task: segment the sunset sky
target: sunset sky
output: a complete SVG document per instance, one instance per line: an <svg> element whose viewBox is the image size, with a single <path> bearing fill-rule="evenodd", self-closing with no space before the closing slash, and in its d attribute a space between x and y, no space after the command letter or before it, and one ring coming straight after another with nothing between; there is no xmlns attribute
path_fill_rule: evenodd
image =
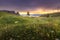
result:
<svg viewBox="0 0 60 40"><path fill-rule="evenodd" d="M49 13L56 12L60 12L60 0L0 0L0 10L11 10L15 11L24 12L22 13L29 11L32 13Z"/></svg>

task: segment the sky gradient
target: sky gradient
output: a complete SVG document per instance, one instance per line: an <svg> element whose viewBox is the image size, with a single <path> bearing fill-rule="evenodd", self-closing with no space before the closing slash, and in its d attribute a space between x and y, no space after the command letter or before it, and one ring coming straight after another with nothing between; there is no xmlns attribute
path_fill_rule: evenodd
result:
<svg viewBox="0 0 60 40"><path fill-rule="evenodd" d="M59 10L60 10L60 0L0 0L0 10L8 10L21 11L31 11L32 13L32 11L36 13L37 12L41 11L41 12L49 10L51 11L52 10L56 10L54 11Z"/></svg>

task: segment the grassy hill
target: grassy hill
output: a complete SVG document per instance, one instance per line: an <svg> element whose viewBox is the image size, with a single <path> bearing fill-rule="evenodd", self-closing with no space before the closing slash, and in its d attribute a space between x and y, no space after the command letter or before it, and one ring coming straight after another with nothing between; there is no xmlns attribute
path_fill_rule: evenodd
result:
<svg viewBox="0 0 60 40"><path fill-rule="evenodd" d="M5 12L0 12L0 40L53 40L60 39L60 17L47 17L49 18L45 17L35 17L37 18L29 17L25 17L19 16Z"/></svg>
<svg viewBox="0 0 60 40"><path fill-rule="evenodd" d="M0 12L0 16L5 16L3 17L8 16L16 16L16 15L6 12Z"/></svg>
<svg viewBox="0 0 60 40"><path fill-rule="evenodd" d="M60 17L60 12L56 12L54 13L44 14L40 16L42 17Z"/></svg>

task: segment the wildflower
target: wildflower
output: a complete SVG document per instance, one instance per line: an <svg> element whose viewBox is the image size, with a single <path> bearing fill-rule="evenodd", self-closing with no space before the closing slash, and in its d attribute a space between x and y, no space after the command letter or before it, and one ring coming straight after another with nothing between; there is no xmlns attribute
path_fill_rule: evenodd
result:
<svg viewBox="0 0 60 40"><path fill-rule="evenodd" d="M53 29L51 32L54 33Z"/></svg>
<svg viewBox="0 0 60 40"><path fill-rule="evenodd" d="M13 40L13 38L8 39L11 40Z"/></svg>
<svg viewBox="0 0 60 40"><path fill-rule="evenodd" d="M15 23L18 23L20 21L15 21Z"/></svg>
<svg viewBox="0 0 60 40"><path fill-rule="evenodd" d="M57 37L55 40L59 40Z"/></svg>

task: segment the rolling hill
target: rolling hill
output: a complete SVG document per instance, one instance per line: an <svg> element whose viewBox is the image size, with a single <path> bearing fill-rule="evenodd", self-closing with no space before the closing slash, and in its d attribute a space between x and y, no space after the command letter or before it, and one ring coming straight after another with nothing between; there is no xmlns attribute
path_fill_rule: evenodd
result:
<svg viewBox="0 0 60 40"><path fill-rule="evenodd" d="M53 40L60 39L60 17L36 17L38 18L34 17L25 17L19 16L5 12L0 12L0 40Z"/></svg>

